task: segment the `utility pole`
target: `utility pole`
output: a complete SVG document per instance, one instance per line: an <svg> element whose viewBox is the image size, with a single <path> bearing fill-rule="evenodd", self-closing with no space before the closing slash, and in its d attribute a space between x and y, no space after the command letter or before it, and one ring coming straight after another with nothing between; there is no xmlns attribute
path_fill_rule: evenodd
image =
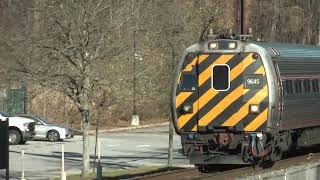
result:
<svg viewBox="0 0 320 180"><path fill-rule="evenodd" d="M136 28L133 32L133 55L134 53L133 60L133 82L132 80L133 88L133 113L131 117L131 125L139 125L139 115L137 114L136 103L136 83L137 79L136 74L136 61L138 54L137 55L136 44L136 34L138 30L137 23L135 19ZM133 19L134 13L134 5L132 1L132 8L131 15Z"/></svg>
<svg viewBox="0 0 320 180"><path fill-rule="evenodd" d="M138 55L136 49L136 30L134 30L133 37L133 49L134 53L133 64L133 115L137 115L136 108L136 59Z"/></svg>
<svg viewBox="0 0 320 180"><path fill-rule="evenodd" d="M247 0L233 0L233 32L237 33L237 35L247 35L248 33L248 7Z"/></svg>

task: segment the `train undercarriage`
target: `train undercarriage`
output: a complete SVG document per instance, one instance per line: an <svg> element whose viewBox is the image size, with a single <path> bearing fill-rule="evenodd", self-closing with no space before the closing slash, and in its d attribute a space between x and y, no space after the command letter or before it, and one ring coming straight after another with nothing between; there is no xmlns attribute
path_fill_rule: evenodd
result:
<svg viewBox="0 0 320 180"><path fill-rule="evenodd" d="M320 126L306 129L287 130L271 134L272 133L256 132L229 132L225 130L216 132L205 133L195 132L186 132L181 135L182 149L181 153L190 159L190 163L198 166L200 171L207 172L210 166L219 164L246 165L265 165L281 159L288 152L303 147L308 147L320 143L320 138L318 135L320 132Z"/></svg>

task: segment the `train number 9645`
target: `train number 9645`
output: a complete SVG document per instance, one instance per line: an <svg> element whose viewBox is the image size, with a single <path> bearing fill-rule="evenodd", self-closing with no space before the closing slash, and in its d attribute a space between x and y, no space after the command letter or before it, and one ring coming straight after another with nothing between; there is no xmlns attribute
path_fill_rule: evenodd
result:
<svg viewBox="0 0 320 180"><path fill-rule="evenodd" d="M261 88L263 83L263 80L262 75L247 75L249 76L245 76L245 88Z"/></svg>

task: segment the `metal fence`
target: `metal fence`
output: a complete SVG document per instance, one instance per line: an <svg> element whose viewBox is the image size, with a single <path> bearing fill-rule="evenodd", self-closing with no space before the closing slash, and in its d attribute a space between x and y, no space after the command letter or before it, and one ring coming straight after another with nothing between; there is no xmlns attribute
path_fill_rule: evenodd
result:
<svg viewBox="0 0 320 180"><path fill-rule="evenodd" d="M292 167L289 167L286 169L279 170L266 173L262 174L258 174L256 175L238 178L236 179L239 180L319 180L320 178L320 162L313 162L315 163L310 163Z"/></svg>
<svg viewBox="0 0 320 180"><path fill-rule="evenodd" d="M16 89L0 90L0 111L4 111L8 113L25 113L26 108L25 103L26 105L26 89L24 88L19 88L21 89Z"/></svg>

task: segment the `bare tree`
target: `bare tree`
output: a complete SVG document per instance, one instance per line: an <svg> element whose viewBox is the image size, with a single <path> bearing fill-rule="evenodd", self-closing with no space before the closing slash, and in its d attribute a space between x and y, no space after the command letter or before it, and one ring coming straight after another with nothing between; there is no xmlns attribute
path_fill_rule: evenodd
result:
<svg viewBox="0 0 320 180"><path fill-rule="evenodd" d="M278 22L280 11L280 7L279 7L280 5L279 0L273 0L272 5L273 3L273 9L274 13L272 17L271 30L270 35L270 39L271 41L275 41L276 39L277 30Z"/></svg>
<svg viewBox="0 0 320 180"><path fill-rule="evenodd" d="M165 1L145 0L120 1L116 0L100 0L94 1L76 0L27 0L15 1L3 0L0 4L8 4L11 13L6 9L1 12L0 22L1 38L0 57L2 65L17 67L12 60L17 58L20 66L19 70L20 74L4 72L3 76L9 77L13 80L28 82L29 85L35 84L44 86L52 92L59 91L68 97L78 109L82 117L81 124L84 134L84 173L86 173L89 166L88 136L87 132L89 128L93 113L106 110L104 106L98 111L93 99L99 99L99 92L101 88L107 91L107 101L110 101L110 96L116 97L112 102L115 118L126 117L130 112L132 94L131 90L133 46L133 31L136 31L137 51L144 59L137 61L137 105L147 113L152 113L153 117L168 117L168 102L173 72L180 55L185 48L203 38L208 28L213 28L215 34L222 33L232 26L231 3L223 0L201 0L197 1L169 0ZM302 42L304 37L306 43L315 43L320 42L319 17L319 1L313 0L306 1L278 0L253 0L257 2L251 9L251 26L256 34L262 39L286 42ZM149 111L155 107L158 111ZM275 7L278 3L280 7Z"/></svg>
<svg viewBox="0 0 320 180"><path fill-rule="evenodd" d="M266 41L272 41L292 43L317 44L318 34L319 19L320 9L319 11L320 2L312 0L301 1L283 0L255 0L251 5L250 12L251 10L251 25L257 38L262 39Z"/></svg>
<svg viewBox="0 0 320 180"><path fill-rule="evenodd" d="M164 102L163 107L165 107L164 112L169 112L171 86L175 68L180 56L185 48L195 43L204 38L204 36L209 27L214 27L216 32L222 29L226 29L225 27L221 28L219 26L223 12L218 10L220 4L226 4L225 1L218 0L210 1L200 0L202 1L189 1L189 3L181 3L182 1L149 1L151 8L148 10L147 15L141 17L139 21L147 21L151 23L139 26L147 30L149 35L147 38L151 40L152 43L143 43L148 45L147 49L158 50L155 54L156 62L152 62L152 64L157 65L157 70L149 75L149 80L154 82L150 83L148 95L155 97L152 93L157 93L157 96L161 98ZM173 143L173 126L170 118L168 117L170 113L166 113L167 117L170 121L169 128L168 165L171 165L172 161ZM157 60L162 54L164 58L162 61ZM190 6L193 6L193 11L189 11ZM153 85L157 83L157 87ZM142 67L147 66L142 64Z"/></svg>
<svg viewBox="0 0 320 180"><path fill-rule="evenodd" d="M111 17L109 13L126 12L125 7L113 10L112 1L87 1L83 0L77 1L66 1L62 0L56 1L51 1L47 0L37 4L35 8L40 25L39 31L35 32L31 39L24 39L25 43L21 47L30 47L25 50L25 55L19 57L18 60L19 67L18 71L21 72L37 83L63 93L70 98L77 108L81 115L81 125L83 132L83 168L82 175L86 176L89 172L90 159L89 148L89 131L93 106L95 97L95 92L97 88L101 88L109 80L100 73L97 67L104 64L113 57L120 54L121 50L125 48L117 42L117 38L122 38L113 33L125 19Z"/></svg>

